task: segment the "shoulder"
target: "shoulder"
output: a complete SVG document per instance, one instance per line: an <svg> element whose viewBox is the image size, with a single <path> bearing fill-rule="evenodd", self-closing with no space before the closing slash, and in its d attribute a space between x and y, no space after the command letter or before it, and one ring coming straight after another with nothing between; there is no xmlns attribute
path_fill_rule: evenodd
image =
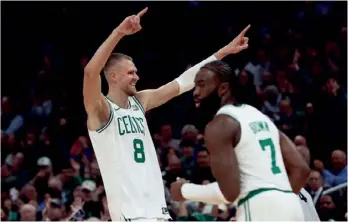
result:
<svg viewBox="0 0 348 222"><path fill-rule="evenodd" d="M235 145L239 142L241 129L240 124L238 121L229 115L223 114L217 114L210 123L208 123L205 129L205 139L212 140L219 140L217 139L224 140L229 140L233 142L233 145Z"/></svg>

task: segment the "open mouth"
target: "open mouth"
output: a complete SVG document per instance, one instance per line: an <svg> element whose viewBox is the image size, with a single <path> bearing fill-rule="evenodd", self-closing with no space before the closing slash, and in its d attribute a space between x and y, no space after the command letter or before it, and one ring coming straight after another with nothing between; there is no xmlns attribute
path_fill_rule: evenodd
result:
<svg viewBox="0 0 348 222"><path fill-rule="evenodd" d="M198 108L200 107L200 101L197 99L194 100L195 104L195 107Z"/></svg>

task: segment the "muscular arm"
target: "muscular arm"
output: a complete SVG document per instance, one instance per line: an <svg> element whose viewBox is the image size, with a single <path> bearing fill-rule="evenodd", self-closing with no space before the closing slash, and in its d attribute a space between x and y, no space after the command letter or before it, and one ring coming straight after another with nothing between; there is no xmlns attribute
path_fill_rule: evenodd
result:
<svg viewBox="0 0 348 222"><path fill-rule="evenodd" d="M212 172L214 176L218 183L220 189L222 193L226 200L230 202L234 202L239 195L240 191L240 175L239 168L236 156L234 150L235 145L237 144L240 138L240 127L239 123L230 117L226 115L221 114L214 117L214 118L207 126L205 130L205 144L210 153L211 167Z"/></svg>
<svg viewBox="0 0 348 222"><path fill-rule="evenodd" d="M109 116L109 109L108 104L101 92L101 80L100 73L116 45L121 39L124 35L119 33L116 28L111 34L98 49L92 58L86 66L84 70L83 92L85 109L88 115L88 125L91 130L95 130L101 126L103 121L106 121Z"/></svg>
<svg viewBox="0 0 348 222"><path fill-rule="evenodd" d="M157 107L167 102L173 98L187 91L191 90L194 86L194 79L196 74L202 66L209 62L216 60L220 60L227 55L223 50L220 50L212 56L206 59L187 70L176 79L156 89L152 89L140 91L137 95L137 97L144 107L146 111Z"/></svg>
<svg viewBox="0 0 348 222"><path fill-rule="evenodd" d="M298 194L303 186L306 184L310 171L308 164L305 161L300 155L296 149L296 148L293 142L283 133L279 131L280 139L280 145L283 158L284 162L293 191Z"/></svg>

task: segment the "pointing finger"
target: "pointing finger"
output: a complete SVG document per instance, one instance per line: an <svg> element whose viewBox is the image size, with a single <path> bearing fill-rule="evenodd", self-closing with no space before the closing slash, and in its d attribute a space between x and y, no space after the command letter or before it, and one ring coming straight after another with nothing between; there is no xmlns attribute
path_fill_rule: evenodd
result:
<svg viewBox="0 0 348 222"><path fill-rule="evenodd" d="M250 27L250 23L246 28L245 27L243 31L240 31L242 32L238 35L240 36L244 36L247 31L248 31Z"/></svg>
<svg viewBox="0 0 348 222"><path fill-rule="evenodd" d="M146 12L147 12L148 8L147 6L146 8L145 8L136 15L139 17L143 16Z"/></svg>

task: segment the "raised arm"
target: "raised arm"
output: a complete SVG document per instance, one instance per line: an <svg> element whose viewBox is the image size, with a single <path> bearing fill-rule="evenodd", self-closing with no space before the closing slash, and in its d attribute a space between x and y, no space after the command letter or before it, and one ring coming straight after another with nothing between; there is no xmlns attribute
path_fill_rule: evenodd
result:
<svg viewBox="0 0 348 222"><path fill-rule="evenodd" d="M101 92L101 79L100 74L110 55L117 44L125 35L130 35L135 33L141 30L140 21L140 17L148 10L146 8L140 12L136 15L130 16L124 19L122 23L116 28L113 31L110 35L98 49L92 58L86 66L84 70L83 92L85 109L88 115L88 125L89 129L94 130L98 129L108 118L110 114L110 110L107 102L105 98Z"/></svg>
<svg viewBox="0 0 348 222"><path fill-rule="evenodd" d="M211 170L217 182L222 193L226 200L232 203L238 198L240 191L240 175L238 163L235 153L234 148L238 143L240 139L240 127L239 122L224 114L216 115L213 120L208 124L205 130L205 144L210 153Z"/></svg>
<svg viewBox="0 0 348 222"><path fill-rule="evenodd" d="M303 188L307 181L310 171L308 164L305 162L304 158L301 157L294 144L285 134L280 131L279 130L280 140L280 144L282 155L284 162L293 191L298 194L300 192L301 188Z"/></svg>
<svg viewBox="0 0 348 222"><path fill-rule="evenodd" d="M239 35L228 44L216 52L215 54L199 63L187 70L177 78L171 82L156 89L153 89L141 91L137 94L137 97L143 105L145 107L146 111L159 106L167 102L173 98L177 96L194 88L194 80L196 74L203 65L212 61L216 60L220 60L226 56L230 54L235 54L247 48L248 48L248 38L244 35L250 27L249 24Z"/></svg>

